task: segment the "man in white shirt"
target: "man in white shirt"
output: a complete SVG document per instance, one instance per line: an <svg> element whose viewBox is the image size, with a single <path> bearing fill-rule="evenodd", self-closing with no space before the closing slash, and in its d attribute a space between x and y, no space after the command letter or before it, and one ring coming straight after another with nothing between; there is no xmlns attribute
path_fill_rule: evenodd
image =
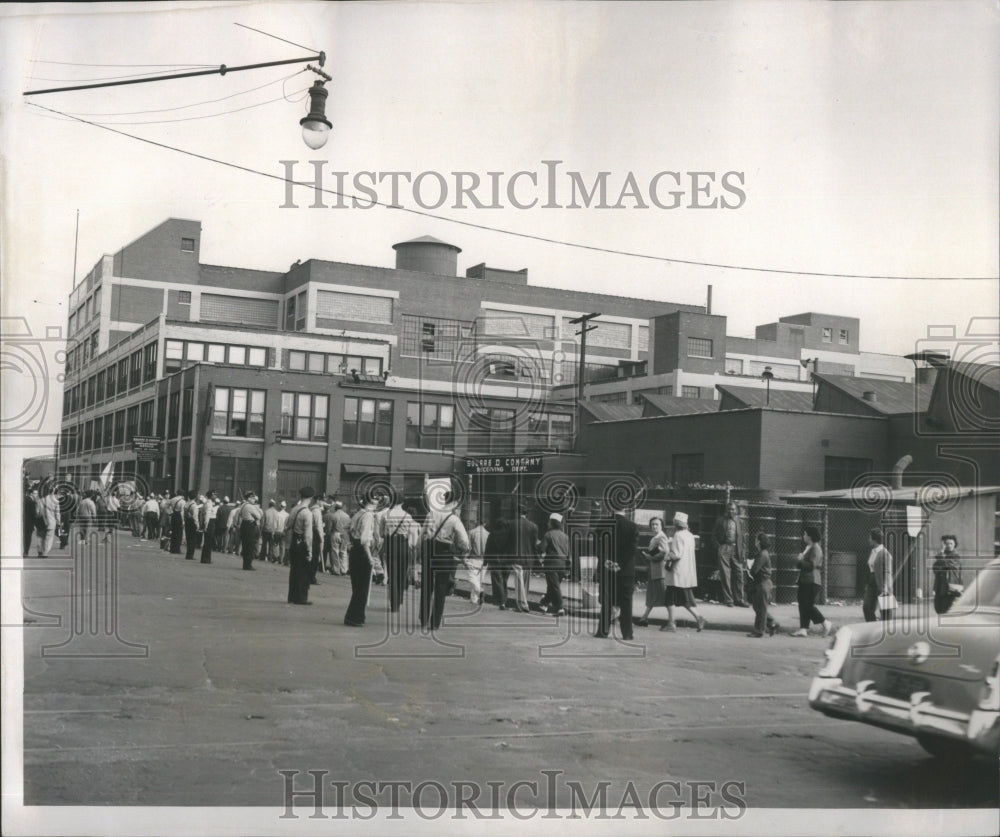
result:
<svg viewBox="0 0 1000 837"><path fill-rule="evenodd" d="M437 630L441 626L446 598L453 591L457 565L467 557L470 551L469 536L458 514L458 506L452 502L451 492L446 492L440 509L431 509L425 522L422 533L422 577L420 622L423 629Z"/></svg>
<svg viewBox="0 0 1000 837"><path fill-rule="evenodd" d="M200 562L206 564L211 563L212 553L215 541L215 531L217 511L217 496L215 491L209 491L203 502L199 511L199 527L202 532L203 543Z"/></svg>
<svg viewBox="0 0 1000 837"><path fill-rule="evenodd" d="M345 625L353 627L363 627L365 623L367 604L373 572L384 572L376 550L376 525L375 510L378 503L374 497L369 497L364 500L361 508L351 520L349 531L351 546L349 556L349 573L351 578L352 596L344 620Z"/></svg>
<svg viewBox="0 0 1000 837"><path fill-rule="evenodd" d="M151 493L142 506L142 510L144 525L143 539L155 541L159 538L159 527L160 505L155 496Z"/></svg>
<svg viewBox="0 0 1000 837"><path fill-rule="evenodd" d="M382 554L387 575L389 610L394 613L398 611L405 593L409 572L410 556L419 545L420 537L420 528L410 514L402 507L401 503L396 503L380 519L382 550Z"/></svg>
<svg viewBox="0 0 1000 837"><path fill-rule="evenodd" d="M465 562L465 570L470 586L470 601L476 605L482 605L482 581L484 572L484 560L486 543L489 536L488 529L479 521L476 526L469 532L470 550L469 555Z"/></svg>
<svg viewBox="0 0 1000 837"><path fill-rule="evenodd" d="M274 559L276 563L281 563L288 566L288 558L286 552L283 534L285 530L289 514L286 501L282 500L279 505L277 515L276 532L273 543L274 553Z"/></svg>

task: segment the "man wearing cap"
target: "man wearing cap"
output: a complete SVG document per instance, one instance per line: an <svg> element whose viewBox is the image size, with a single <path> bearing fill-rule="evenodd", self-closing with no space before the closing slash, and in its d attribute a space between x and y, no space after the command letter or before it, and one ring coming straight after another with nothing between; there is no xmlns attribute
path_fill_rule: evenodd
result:
<svg viewBox="0 0 1000 837"><path fill-rule="evenodd" d="M542 539L541 549L546 579L546 600L549 614L557 617L565 615L561 590L561 581L564 574L568 569L569 549L569 540L562 528L563 515L553 512L549 518L549 527Z"/></svg>
<svg viewBox="0 0 1000 837"><path fill-rule="evenodd" d="M289 562L287 551L285 548L285 541L284 534L289 516L286 500L281 500L278 507L276 535L274 541L274 554L275 562L287 566Z"/></svg>
<svg viewBox="0 0 1000 837"><path fill-rule="evenodd" d="M476 526L468 532L470 543L470 553L465 562L465 568L470 586L470 600L472 604L478 605L482 604L482 582L484 571L484 563L486 544L490 533L482 523L478 522Z"/></svg>
<svg viewBox="0 0 1000 837"><path fill-rule="evenodd" d="M612 614L615 604L619 609L619 623L622 639L629 640L633 639L632 600L635 584L635 553L637 548L638 528L623 512L615 512L613 519L614 532L611 555L599 555L600 593L600 616L598 630L595 636L599 638L608 638L611 632Z"/></svg>
<svg viewBox="0 0 1000 837"><path fill-rule="evenodd" d="M268 507L263 516L263 522L261 536L261 557L267 561L274 561L274 546L278 540L282 535L281 531L278 527L278 513L275 499L270 499L268 505Z"/></svg>
<svg viewBox="0 0 1000 837"><path fill-rule="evenodd" d="M451 492L445 492L441 508L432 508L429 512L422 531L423 564L422 569L420 622L423 629L438 630L442 621L446 598L453 590L457 565L467 557L470 551L470 544L467 532L458 514L457 504L453 504Z"/></svg>
<svg viewBox="0 0 1000 837"><path fill-rule="evenodd" d="M539 544L538 526L527 517L527 511L523 506L520 510L520 516L514 524L512 533L514 541L515 550L512 568L515 585L515 605L517 610L523 612L529 612L528 594L530 590L530 572L537 559Z"/></svg>
<svg viewBox="0 0 1000 837"><path fill-rule="evenodd" d="M744 579L745 569L741 555L742 541L742 526L738 517L738 508L735 501L731 501L727 503L725 515L717 520L713 530L713 538L717 546L718 565L723 603L727 606L749 607L744 594Z"/></svg>
<svg viewBox="0 0 1000 837"><path fill-rule="evenodd" d="M379 523L381 530L382 557L387 577L387 590L390 612L398 612L404 596L409 574L410 556L419 545L420 527L413 518L404 508L401 502L396 502L382 517Z"/></svg>
<svg viewBox="0 0 1000 837"><path fill-rule="evenodd" d="M335 501L332 515L333 551L333 575L346 575L349 570L348 552L350 543L348 531L351 523L351 518L345 510L342 501Z"/></svg>
<svg viewBox="0 0 1000 837"><path fill-rule="evenodd" d="M215 531L217 512L217 506L216 502L217 496L215 491L210 490L207 494L199 512L199 528L203 531L202 539L201 563L206 564L211 563L212 553L215 542Z"/></svg>
<svg viewBox="0 0 1000 837"><path fill-rule="evenodd" d="M289 579L287 600L289 604L304 605L312 604L308 601L309 581L309 564L312 541L312 528L313 524L310 506L314 492L311 487L306 486L299 490L300 500L288 515L284 530L285 545L289 560Z"/></svg>
<svg viewBox="0 0 1000 837"><path fill-rule="evenodd" d="M257 554L260 526L264 514L257 503L257 495L252 491L247 494L244 502L238 511L238 517L240 544L244 571L254 570L253 561Z"/></svg>
<svg viewBox="0 0 1000 837"><path fill-rule="evenodd" d="M350 521L348 533L351 543L349 558L349 571L351 582L352 594L344 620L344 624L351 627L363 627L366 620L366 610L373 572L384 572L376 551L375 513L377 499L370 495L363 499L361 508Z"/></svg>
<svg viewBox="0 0 1000 837"><path fill-rule="evenodd" d="M215 550L220 552L225 550L229 516L234 507L230 502L229 496L225 496L221 504L217 507L216 514L215 537Z"/></svg>

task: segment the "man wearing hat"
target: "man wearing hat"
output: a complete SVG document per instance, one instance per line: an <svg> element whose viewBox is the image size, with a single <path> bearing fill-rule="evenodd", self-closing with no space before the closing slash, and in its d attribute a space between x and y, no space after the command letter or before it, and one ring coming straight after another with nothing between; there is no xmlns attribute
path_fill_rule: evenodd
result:
<svg viewBox="0 0 1000 837"><path fill-rule="evenodd" d="M614 532L611 555L599 555L600 593L600 616L598 630L595 637L606 638L610 636L613 606L617 605L619 609L619 623L622 639L629 640L633 639L632 600L635 584L635 553L637 548L638 528L623 512L615 512L613 520Z"/></svg>
<svg viewBox="0 0 1000 837"><path fill-rule="evenodd" d="M349 547L350 543L348 532L351 522L351 518L345 510L343 502L338 500L334 502L331 523L333 541L332 548L333 575L346 575L349 570Z"/></svg>
<svg viewBox="0 0 1000 837"><path fill-rule="evenodd" d="M247 494L244 502L238 511L238 518L240 543L243 562L243 570L254 570L253 561L257 554L260 526L264 514L257 502L257 494L252 491Z"/></svg>
<svg viewBox="0 0 1000 837"><path fill-rule="evenodd" d="M276 542L283 537L283 531L278 529L278 514L276 502L273 498L268 502L268 509L264 512L261 539L261 557L269 562L274 560L274 551Z"/></svg>
<svg viewBox="0 0 1000 837"><path fill-rule="evenodd" d="M568 569L569 549L569 540L562 528L563 515L553 512L549 518L549 527L542 539L541 551L543 558L546 581L546 590L545 599L548 604L548 613L556 617L565 615L561 590L561 581L564 574Z"/></svg>

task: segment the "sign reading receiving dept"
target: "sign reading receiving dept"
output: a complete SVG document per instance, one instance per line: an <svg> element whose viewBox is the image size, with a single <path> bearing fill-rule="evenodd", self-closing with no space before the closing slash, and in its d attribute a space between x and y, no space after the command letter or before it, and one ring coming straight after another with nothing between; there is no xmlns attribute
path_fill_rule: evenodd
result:
<svg viewBox="0 0 1000 837"><path fill-rule="evenodd" d="M497 456L465 457L465 472L470 475L489 474L538 474L542 472L543 457L539 455L501 455Z"/></svg>
<svg viewBox="0 0 1000 837"><path fill-rule="evenodd" d="M140 436L134 436L132 444L136 459L140 461L161 459L163 453L163 440L158 437Z"/></svg>

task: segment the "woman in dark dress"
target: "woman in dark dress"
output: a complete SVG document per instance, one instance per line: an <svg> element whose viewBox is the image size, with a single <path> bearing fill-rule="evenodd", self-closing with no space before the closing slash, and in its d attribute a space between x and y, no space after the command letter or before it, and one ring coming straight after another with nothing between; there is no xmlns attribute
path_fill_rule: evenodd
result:
<svg viewBox="0 0 1000 837"><path fill-rule="evenodd" d="M800 572L798 582L798 603L800 622L800 629L792 633L792 637L807 637L810 623L821 625L824 637L829 636L833 629L832 623L824 617L814 604L822 583L823 551L820 544L821 536L818 529L808 525L803 532L804 551L798 556L797 565Z"/></svg>

